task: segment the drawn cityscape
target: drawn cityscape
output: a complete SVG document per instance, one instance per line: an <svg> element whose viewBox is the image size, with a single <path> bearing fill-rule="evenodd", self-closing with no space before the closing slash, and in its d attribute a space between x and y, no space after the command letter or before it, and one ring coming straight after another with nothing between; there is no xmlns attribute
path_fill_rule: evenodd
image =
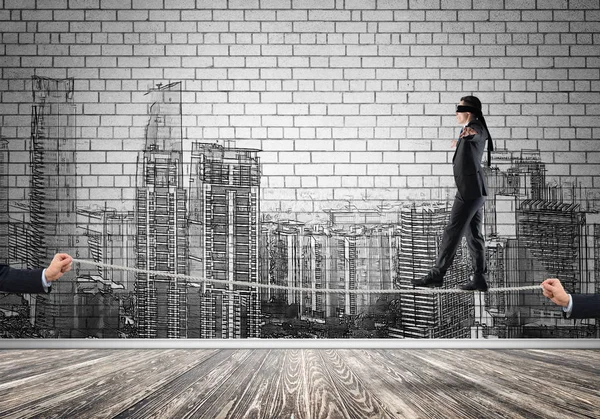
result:
<svg viewBox="0 0 600 419"><path fill-rule="evenodd" d="M32 80L31 137L27 145L29 173L14 173L8 137L0 139L0 236L9 238L0 242L0 262L23 268L43 267L57 250L102 263L209 279L245 282L246 286L187 280L79 264L68 279L57 281L51 293L38 295L0 294L0 336L4 338L341 338L600 338L598 320L564 320L559 310L538 291L500 293L402 294L359 294L351 290L413 289L411 279L425 274L434 261L442 232L450 214L450 202L389 202L369 209L346 205L324 211L327 222L294 220L293 215L260 212L261 182L260 150L235 147L234 143L191 142L189 154L184 151L181 104L182 86L179 82L158 85L148 90L148 113L144 146L134 162L136 183L135 201L129 210L84 205L77 197L76 99L72 79L57 80L35 76ZM499 151L493 153L492 166L485 168L490 193L485 208L485 227L491 287L535 285L548 277L559 277L570 292L600 292L600 220L593 191L575 185L553 185L545 179L546 167L537 150ZM470 265L468 249L464 242L444 280L446 289L468 280ZM315 291L259 288L258 284L311 288ZM18 190L7 180L16 174L22 180ZM339 290L328 294L319 289Z"/></svg>

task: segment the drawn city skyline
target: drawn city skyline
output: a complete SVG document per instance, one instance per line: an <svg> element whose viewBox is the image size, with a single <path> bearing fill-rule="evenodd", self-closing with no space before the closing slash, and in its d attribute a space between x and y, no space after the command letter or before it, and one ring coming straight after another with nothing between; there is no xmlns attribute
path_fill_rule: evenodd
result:
<svg viewBox="0 0 600 419"><path fill-rule="evenodd" d="M148 90L148 122L145 129L145 145L134 163L136 176L135 199L129 210L85 206L77 201L76 184L75 100L72 81L34 77L28 204L9 202L8 184L0 178L0 209L7 207L0 225L9 237L8 247L0 248L0 255L16 266L31 268L42 265L54 251L64 251L99 262L206 278L249 282L247 287L214 285L104 268L77 268L74 280L60 281L50 295L1 298L0 309L28 320L32 328L14 332L19 337L228 338L291 337L485 338L550 337L597 337L600 329L593 319L576 326L562 319L559 312L539 292L429 295L401 294L397 296L349 293L353 290L413 289L409 279L424 274L433 262L450 209L447 202L389 202L371 209L343 205L323 211L327 222L304 222L289 214L260 213L261 181L260 150L192 140L189 157L184 153L180 82L160 84ZM598 213L588 191L573 185L563 188L547 183L545 165L537 150L509 151L494 151L491 168L485 168L490 194L485 209L485 232L492 287L533 285L550 276L563 277L566 289L576 292L599 292L600 240ZM467 279L470 267L468 251L464 243L446 277L445 287L452 288ZM255 283L342 290L337 293L287 291L252 287ZM8 176L10 153L6 140L0 143L0 175Z"/></svg>

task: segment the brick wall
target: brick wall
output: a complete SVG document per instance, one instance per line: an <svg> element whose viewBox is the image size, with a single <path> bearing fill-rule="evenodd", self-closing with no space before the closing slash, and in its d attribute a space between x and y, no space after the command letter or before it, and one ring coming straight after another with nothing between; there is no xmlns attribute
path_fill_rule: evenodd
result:
<svg viewBox="0 0 600 419"><path fill-rule="evenodd" d="M133 209L136 155L144 146L144 129L148 119L147 90L158 83L183 81L183 120L186 149L194 141L235 140L236 146L262 149L262 210L320 213L322 209L353 203L368 207L389 201L446 199L446 187L452 187L450 141L458 133L453 106L465 93L480 96L497 147L514 151L539 149L551 180L577 182L586 187L600 187L600 6L598 0L190 0L0 0L1 45L0 122L11 151L11 198L26 199L28 142L31 132L31 75L75 79L77 115L77 152L80 205L107 204L118 209Z"/></svg>

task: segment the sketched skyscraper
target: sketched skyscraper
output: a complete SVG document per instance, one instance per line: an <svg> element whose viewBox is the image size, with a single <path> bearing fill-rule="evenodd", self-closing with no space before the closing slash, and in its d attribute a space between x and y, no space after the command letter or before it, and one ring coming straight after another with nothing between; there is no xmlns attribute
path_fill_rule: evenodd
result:
<svg viewBox="0 0 600 419"><path fill-rule="evenodd" d="M8 240L6 239L8 236L8 186L9 160L8 143L4 138L0 136L0 237L5 238L0 241L0 264L8 264Z"/></svg>
<svg viewBox="0 0 600 419"><path fill-rule="evenodd" d="M73 78L58 80L33 76L33 104L32 108L31 161L30 219L33 249L30 249L32 268L44 266L55 252L67 252L74 248L74 239L76 231L76 178L75 105L73 101Z"/></svg>
<svg viewBox="0 0 600 419"><path fill-rule="evenodd" d="M408 293L400 295L402 322L400 330L390 330L390 337L417 338L470 338L473 308L473 295L456 293L446 294L424 294ZM404 209L401 214L401 229L400 246L397 261L397 288L409 290L414 288L410 280L425 275L435 260L443 231L448 219L449 209L441 206L423 207L412 207ZM457 252L452 265L444 277L445 287L452 288L467 280L468 274L465 256L463 252L464 246L460 246Z"/></svg>
<svg viewBox="0 0 600 419"><path fill-rule="evenodd" d="M181 91L181 83L172 83L164 86L159 85L148 92L152 94L152 103L149 109L150 116L146 131L146 143L145 150L139 154L137 165L137 184L136 209L137 243L136 248L138 268L177 274L187 274L188 247L187 242L186 193L183 185ZM159 275L138 273L135 282L137 309L136 323L139 338L181 338L187 336L186 293L186 285L184 280Z"/></svg>
<svg viewBox="0 0 600 419"><path fill-rule="evenodd" d="M328 257L331 253L331 235L324 231L323 227L318 225L313 225L312 231L306 228L302 240L302 288L313 288L316 291L303 291L300 308L301 318L320 321L325 319L328 315L327 310L327 293L317 291L323 289L330 288L329 283L332 272L327 265L331 263Z"/></svg>
<svg viewBox="0 0 600 419"><path fill-rule="evenodd" d="M539 150L522 150L519 157L516 162L516 165L520 173L527 173L527 185L520 186L527 188L527 193L533 200L541 200L548 199L547 189L546 188L545 165L542 161Z"/></svg>
<svg viewBox="0 0 600 419"><path fill-rule="evenodd" d="M355 288L359 290L371 291L378 290L391 290L393 287L393 260L392 255L394 250L394 227L382 225L364 231L364 234L357 235L356 266L356 284ZM384 296L376 294L355 294L356 313L366 313Z"/></svg>
<svg viewBox="0 0 600 419"><path fill-rule="evenodd" d="M558 277L568 293L579 293L587 289L590 273L585 267L587 253L586 214L582 211L578 203L567 203L556 201L531 199L521 202L518 212L518 236L520 253L519 268L521 285L538 284L548 277ZM557 331L550 330L545 326L554 326L557 320L562 320L560 313L554 317L545 307L553 307L554 304L538 292L522 293L522 302L521 319L526 322L524 330L525 337L556 337ZM527 334L539 327L539 332L535 331L533 336Z"/></svg>
<svg viewBox="0 0 600 419"><path fill-rule="evenodd" d="M76 141L75 137L76 119L76 109L73 100L74 82L72 78L59 80L35 76L32 79L33 104L32 109L30 155L31 178L28 220L24 217L22 231L27 237L13 240L18 243L24 241L27 246L18 246L14 250L15 259L20 260L23 265L32 268L46 266L55 252L65 252L75 254L76 236ZM37 324L44 328L57 330L57 336L64 337L70 336L73 328L75 281L58 281L50 294L36 296L37 306L34 310Z"/></svg>
<svg viewBox="0 0 600 419"><path fill-rule="evenodd" d="M259 323L260 305L257 288L252 286L258 282L259 204L260 170L257 154L259 150L225 147L216 144L194 143L192 147L192 172L190 182L190 261L192 274L211 279L246 282L248 286L228 284L203 283L201 289L200 336L204 338L236 338L259 337L260 333Z"/></svg>
<svg viewBox="0 0 600 419"><path fill-rule="evenodd" d="M124 266L134 266L137 259L135 253L136 231L135 217L133 211L118 211L106 208L78 208L78 213L84 221L82 222L83 234L87 239L90 258L96 262ZM135 282L135 272L106 267L97 267L94 274L103 281L107 288L111 283L120 284L123 288L115 288L111 291L120 292L134 292Z"/></svg>
<svg viewBox="0 0 600 419"><path fill-rule="evenodd" d="M266 224L263 220L261 240L259 248L261 276L262 283L293 287L300 287L302 283L303 268L302 259L302 241L303 223L295 221L286 220L276 223L270 222ZM262 301L276 300L284 301L288 304L301 304L301 292L281 289L261 288L260 293Z"/></svg>

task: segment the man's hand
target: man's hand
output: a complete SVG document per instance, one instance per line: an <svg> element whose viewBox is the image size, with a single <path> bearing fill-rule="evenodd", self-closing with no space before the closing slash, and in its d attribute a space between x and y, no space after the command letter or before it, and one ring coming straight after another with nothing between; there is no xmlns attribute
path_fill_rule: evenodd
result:
<svg viewBox="0 0 600 419"><path fill-rule="evenodd" d="M556 304L563 307L567 307L569 303L569 295L567 294L559 280L555 278L549 278L542 282L543 291L543 295L550 299Z"/></svg>
<svg viewBox="0 0 600 419"><path fill-rule="evenodd" d="M467 127L463 128L460 138L466 138L464 137L474 136L478 134L478 133L474 128L470 127Z"/></svg>
<svg viewBox="0 0 600 419"><path fill-rule="evenodd" d="M451 147L452 148L456 148L458 141L456 140L452 140Z"/></svg>
<svg viewBox="0 0 600 419"><path fill-rule="evenodd" d="M50 264L46 269L45 274L47 281L54 281L58 279L67 271L71 270L72 264L72 257L65 253L57 253L54 257Z"/></svg>

